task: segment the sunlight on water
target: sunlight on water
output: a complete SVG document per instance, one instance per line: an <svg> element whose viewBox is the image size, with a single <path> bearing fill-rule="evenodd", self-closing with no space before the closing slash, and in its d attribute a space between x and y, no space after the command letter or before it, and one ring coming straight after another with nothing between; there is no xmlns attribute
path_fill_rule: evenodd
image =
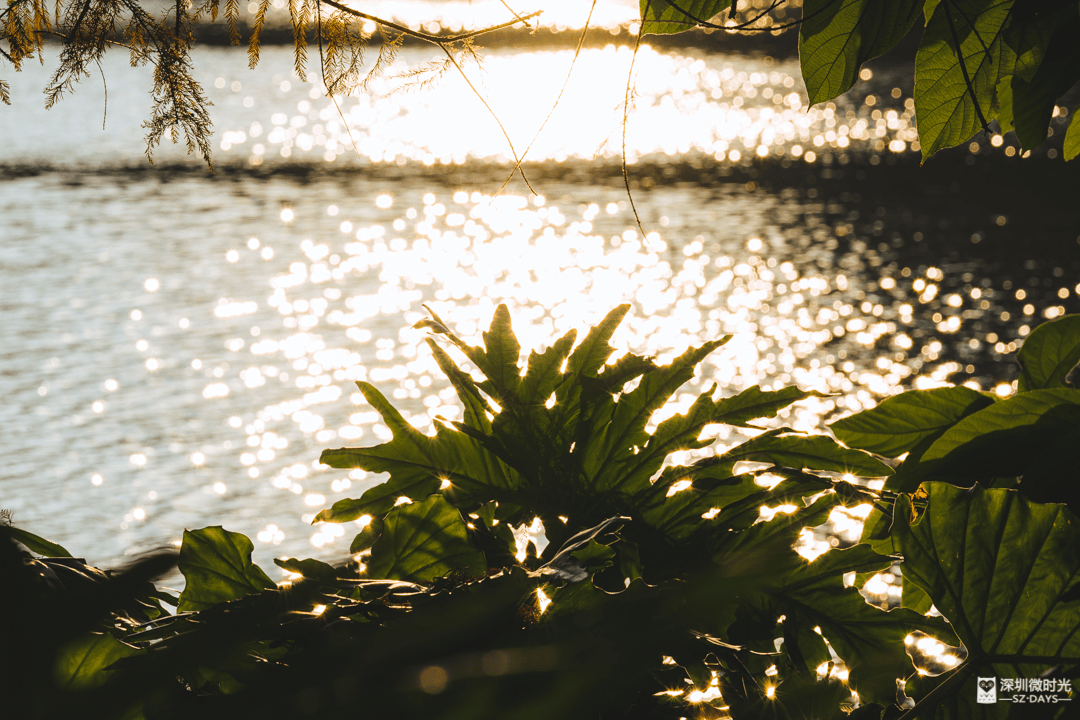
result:
<svg viewBox="0 0 1080 720"><path fill-rule="evenodd" d="M823 152L854 150L886 154L918 149L912 98L902 99L898 88L880 97L871 94L856 102L849 96L808 109L796 62L662 53L644 44L638 53L626 141L628 161L651 156L669 157L696 153L737 164L775 155L813 164ZM249 153L249 162L257 165L271 158L320 157L329 162L357 154L373 162L455 165L474 159L512 161L513 155L500 129L456 71L439 66L427 73L415 53L370 84L370 91L340 101L340 110L315 87L282 81L296 101L294 112L279 111L245 128L225 131L220 146L222 150ZM483 92L520 153L530 146L527 159L562 162L572 159L612 158L621 156L624 90L633 50L611 45L582 51L563 96L542 133L536 136L561 88L573 56L572 51L484 54L481 75L475 65L464 66L471 78L483 78ZM431 123L431 117L458 118L461 122Z"/></svg>

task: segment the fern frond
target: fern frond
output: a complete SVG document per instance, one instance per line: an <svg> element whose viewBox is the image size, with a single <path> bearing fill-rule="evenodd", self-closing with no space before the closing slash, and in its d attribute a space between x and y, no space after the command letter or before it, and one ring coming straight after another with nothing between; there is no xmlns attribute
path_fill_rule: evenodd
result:
<svg viewBox="0 0 1080 720"><path fill-rule="evenodd" d="M199 151L208 166L213 172L211 153L212 124L207 108L212 105L199 84L190 74L190 57L184 52L175 52L170 49L160 56L154 72L153 106L151 118L142 126L148 129L146 154L149 161L153 162L153 151L167 132L176 143L179 135L183 131L188 152Z"/></svg>
<svg viewBox="0 0 1080 720"><path fill-rule="evenodd" d="M220 0L206 0L199 6L191 16L196 21L202 20L204 14L209 14L211 21L216 21L219 13L220 4Z"/></svg>
<svg viewBox="0 0 1080 720"><path fill-rule="evenodd" d="M7 105L11 105L10 96L10 87L8 83L0 78L0 101Z"/></svg>
<svg viewBox="0 0 1080 720"><path fill-rule="evenodd" d="M301 81L306 81L307 45L307 39L308 19L306 11L306 4L304 0L289 0L290 18L293 26L294 44L294 70Z"/></svg>
<svg viewBox="0 0 1080 720"><path fill-rule="evenodd" d="M248 50L249 68L254 69L260 60L261 36L265 20L266 13L270 7L272 0L261 0L253 24L252 33L249 40Z"/></svg>
<svg viewBox="0 0 1080 720"><path fill-rule="evenodd" d="M380 25L380 32L383 40L380 46L379 54L371 69L357 87L361 90L367 90L373 80L384 72L387 67L393 63L397 56L397 52L401 48L404 38L404 33L391 34Z"/></svg>
<svg viewBox="0 0 1080 720"><path fill-rule="evenodd" d="M224 15L228 24L230 39L230 43L235 46L240 45L242 38L239 29L239 5L238 0L226 0Z"/></svg>
<svg viewBox="0 0 1080 720"><path fill-rule="evenodd" d="M81 3L69 5L67 15L69 31L63 36L63 47L60 54L60 63L46 89L46 108L51 108L79 80L89 74L87 69L90 64L99 62L104 53L110 38L115 35L117 18L126 6L133 13L142 10L137 5L101 0L86 0ZM145 21L154 22L147 15Z"/></svg>
<svg viewBox="0 0 1080 720"><path fill-rule="evenodd" d="M335 13L323 21L323 36L326 41L326 51L324 56L323 81L328 94L349 94L359 83L368 36L363 30L362 21L342 13Z"/></svg>

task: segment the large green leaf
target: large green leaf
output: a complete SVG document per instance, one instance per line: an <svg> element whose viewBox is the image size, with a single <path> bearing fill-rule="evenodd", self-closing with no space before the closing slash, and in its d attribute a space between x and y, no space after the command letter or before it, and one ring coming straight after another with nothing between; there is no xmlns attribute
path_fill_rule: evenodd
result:
<svg viewBox="0 0 1080 720"><path fill-rule="evenodd" d="M1001 677L1014 677L1018 671L1029 677L1038 676L1049 666L1080 661L1080 522L1061 505L1040 505L1011 490L974 488L966 490L943 483L926 483L928 506L917 520L911 520L911 505L906 495L897 500L897 520L893 532L904 558L902 568L905 583L914 583L927 592L938 610L946 617L970 654L965 664L956 672L970 676L995 674Z"/></svg>
<svg viewBox="0 0 1080 720"><path fill-rule="evenodd" d="M930 19L917 54L915 72L915 101L920 145L924 160L943 148L957 145L967 140L982 126L976 109L976 103L987 121L993 118L990 113L998 80L1013 71L1001 37L1014 0L951 0L937 7Z"/></svg>
<svg viewBox="0 0 1080 720"><path fill-rule="evenodd" d="M945 460L955 466L962 462L970 463L966 468L969 473L984 468L994 476L1021 474L1024 465L1039 445L1051 441L1057 435L1075 428L1080 421L1080 391L1068 388L1056 388L1022 393L984 408L962 419L935 441L923 456L922 463L928 463L935 460Z"/></svg>
<svg viewBox="0 0 1080 720"><path fill-rule="evenodd" d="M804 21L800 27L799 46L801 69L811 105L837 97L850 89L857 79L861 64L890 50L909 31L922 8L921 0L895 0L888 2L868 0L808 0L803 5Z"/></svg>
<svg viewBox="0 0 1080 720"><path fill-rule="evenodd" d="M122 642L109 634L90 633L77 639L68 644L58 653L54 673L54 680L58 688L68 690L84 690L100 686L109 680L108 672L109 666L123 658L132 656L144 651Z"/></svg>
<svg viewBox="0 0 1080 720"><path fill-rule="evenodd" d="M910 391L888 398L875 407L833 422L829 426L839 439L847 445L888 457L896 457L911 450L921 441L950 428L964 417L993 403L992 398L962 386Z"/></svg>
<svg viewBox="0 0 1080 720"><path fill-rule="evenodd" d="M186 579L186 586L179 599L178 612L203 610L219 603L237 599L249 594L276 587L274 583L265 572L251 561L253 543L243 534L226 531L218 525L184 532L177 566Z"/></svg>
<svg viewBox="0 0 1080 720"><path fill-rule="evenodd" d="M1080 361L1080 315L1070 315L1039 325L1028 337L1017 355L1021 370L1017 388L1020 393L1040 389L1066 387L1065 377Z"/></svg>
<svg viewBox="0 0 1080 720"><path fill-rule="evenodd" d="M505 491L516 485L516 476L506 468L471 435L438 425L435 437L429 437L415 428L370 383L357 383L368 402L378 411L393 433L391 442L368 448L341 448L322 452L321 462L336 468L361 468L371 472L389 472L390 480L366 491L360 499L348 499L337 502L332 508L320 512L315 518L315 522L346 522L367 514L382 516L391 509L400 497L424 497L439 490L443 480L448 480L464 493Z"/></svg>
<svg viewBox="0 0 1080 720"><path fill-rule="evenodd" d="M441 495L433 495L424 500L397 507L386 516L382 534L372 547L371 558L367 565L368 576L378 579L394 579L415 582L428 582L458 569L475 576L485 576L487 567L483 554L468 542L468 529L459 511L448 503Z"/></svg>
<svg viewBox="0 0 1080 720"><path fill-rule="evenodd" d="M642 22L642 34L668 34L686 31L702 23L707 23L715 16L730 7L732 0L640 0L640 10Z"/></svg>

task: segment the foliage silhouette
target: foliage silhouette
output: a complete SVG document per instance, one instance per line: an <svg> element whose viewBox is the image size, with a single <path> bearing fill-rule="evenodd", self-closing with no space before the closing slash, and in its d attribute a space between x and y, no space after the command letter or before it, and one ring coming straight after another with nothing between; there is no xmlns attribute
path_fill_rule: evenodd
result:
<svg viewBox="0 0 1080 720"><path fill-rule="evenodd" d="M831 425L839 440L776 428L682 466L669 462L672 451L707 448L701 430L718 422L749 428L810 394L791 388L716 398L712 386L685 411L653 424L652 417L726 337L689 350L664 367L630 353L611 363L609 341L628 308L615 309L575 347L572 332L518 366L519 349L506 308L500 306L480 348L466 344L433 312L429 345L466 406L464 422L442 422L434 438L416 431L369 384L361 387L395 435L381 446L325 451L327 464L390 473L387 481L322 513L317 521L346 522L371 515L352 547L364 551L341 567L314 560L277 560L296 580L275 585L251 560L248 538L213 527L186 533L179 553L149 557L121 574L99 572L72 558L35 558L30 552L66 551L23 530L0 526L4 654L14 661L5 698L25 718L69 717L90 706L102 718L292 718L345 712L376 717L490 718L845 717L1005 717L1009 707L976 705L975 678L1053 677L1068 682L1080 675L1077 517L1060 502L1075 491L1076 444L1059 441L1080 429L1080 391L1065 381L1075 349L1075 315L1044 324L1032 332L1022 353L1029 376L1016 397L999 399L962 388L910 391ZM835 508L872 503L862 543L807 561L793 549L803 528L822 525ZM857 586L900 562L904 605L887 611L865 601ZM179 599L157 591L146 581L178 563L188 582ZM1047 480L1040 457L1055 454L1072 463L1072 474ZM935 664L911 664L925 636L939 648ZM517 545L538 517L550 543ZM1032 445L1029 428L1055 428L1048 444ZM443 344L460 353L484 378L457 366ZM882 490L851 478L851 474L884 478ZM763 463L764 469L736 472L742 459ZM978 462L992 442L994 462ZM176 615L162 612L161 602L179 606ZM1024 412L1002 421L1017 403Z"/></svg>

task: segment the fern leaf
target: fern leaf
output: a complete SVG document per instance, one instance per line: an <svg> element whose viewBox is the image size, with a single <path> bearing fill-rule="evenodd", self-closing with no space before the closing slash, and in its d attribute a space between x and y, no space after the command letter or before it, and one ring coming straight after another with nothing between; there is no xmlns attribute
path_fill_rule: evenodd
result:
<svg viewBox="0 0 1080 720"><path fill-rule="evenodd" d="M260 60L261 36L265 20L266 13L271 5L271 0L261 0L253 23L253 27L248 47L249 68L254 69Z"/></svg>
<svg viewBox="0 0 1080 720"><path fill-rule="evenodd" d="M301 81L306 81L307 45L307 26L308 20L304 0L289 0L290 17L293 26L294 42L294 70Z"/></svg>
<svg viewBox="0 0 1080 720"><path fill-rule="evenodd" d="M240 45L242 39L239 30L239 5L238 0L226 0L225 9L224 14L228 24L230 37L230 43L235 46Z"/></svg>

